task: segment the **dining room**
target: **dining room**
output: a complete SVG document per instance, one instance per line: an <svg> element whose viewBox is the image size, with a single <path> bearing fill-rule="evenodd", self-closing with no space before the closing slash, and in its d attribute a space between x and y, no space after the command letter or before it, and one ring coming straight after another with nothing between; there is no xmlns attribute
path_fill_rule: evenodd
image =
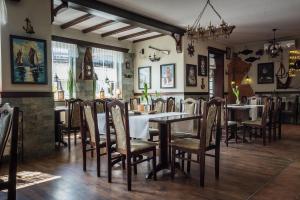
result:
<svg viewBox="0 0 300 200"><path fill-rule="evenodd" d="M0 152L0 199L19 200L40 199L240 199L298 199L300 183L300 101L300 45L299 12L300 2L293 0L282 1L276 0L229 1L213 0L165 1L143 0L139 1L127 0L0 0Z"/></svg>

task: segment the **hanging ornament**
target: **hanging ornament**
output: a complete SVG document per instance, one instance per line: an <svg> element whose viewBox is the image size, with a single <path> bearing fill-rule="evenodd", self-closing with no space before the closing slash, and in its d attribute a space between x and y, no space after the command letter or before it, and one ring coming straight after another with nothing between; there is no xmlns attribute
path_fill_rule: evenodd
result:
<svg viewBox="0 0 300 200"><path fill-rule="evenodd" d="M193 57L194 55L195 50L194 47L193 43L192 42L188 44L188 46L187 50L190 57Z"/></svg>

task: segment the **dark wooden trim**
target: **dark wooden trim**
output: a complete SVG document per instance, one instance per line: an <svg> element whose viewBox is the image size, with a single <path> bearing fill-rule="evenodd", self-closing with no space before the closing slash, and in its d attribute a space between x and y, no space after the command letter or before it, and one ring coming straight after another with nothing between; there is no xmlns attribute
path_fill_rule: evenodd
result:
<svg viewBox="0 0 300 200"><path fill-rule="evenodd" d="M75 44L82 46L91 47L100 48L104 49L117 51L127 53L129 52L129 49L118 47L102 44L89 42L75 39L62 37L58 36L52 35L52 40L55 41L68 43Z"/></svg>
<svg viewBox="0 0 300 200"><path fill-rule="evenodd" d="M144 41L157 38L159 37L166 36L163 34L158 34L160 35L156 35L144 38L136 40L133 41L133 43L141 42Z"/></svg>
<svg viewBox="0 0 300 200"><path fill-rule="evenodd" d="M145 30L140 32L139 32L123 36L118 38L118 40L125 40L131 38L136 37L146 34L153 32L150 30Z"/></svg>
<svg viewBox="0 0 300 200"><path fill-rule="evenodd" d="M113 15L112 19L118 21L129 24L159 32L166 34L178 33L178 34L182 35L187 31L183 28L182 28L162 22L158 20L141 15L106 3L98 1L92 0L64 0L69 3L69 7L78 10L100 16L103 16L104 13Z"/></svg>
<svg viewBox="0 0 300 200"><path fill-rule="evenodd" d="M49 97L53 98L53 92L0 92L0 97L3 98L15 98L32 97Z"/></svg>
<svg viewBox="0 0 300 200"><path fill-rule="evenodd" d="M68 8L68 3L64 1L62 1L62 3L56 7L54 8L53 9L53 17L57 16L59 13L60 12L62 12Z"/></svg>
<svg viewBox="0 0 300 200"><path fill-rule="evenodd" d="M109 20L104 22L93 26L82 30L83 33L88 33L93 31L98 30L107 26L111 25L118 22L114 21L115 20Z"/></svg>
<svg viewBox="0 0 300 200"><path fill-rule="evenodd" d="M184 92L184 95L209 95L209 92Z"/></svg>
<svg viewBox="0 0 300 200"><path fill-rule="evenodd" d="M101 37L105 37L117 34L123 32L134 29L134 28L138 28L137 27L132 25L128 25L128 26L121 28L117 29L101 34Z"/></svg>
<svg viewBox="0 0 300 200"><path fill-rule="evenodd" d="M210 53L215 53L226 54L226 51L224 50L212 47L209 46L207 49L208 49L208 51L212 52Z"/></svg>
<svg viewBox="0 0 300 200"><path fill-rule="evenodd" d="M256 94L299 94L300 96L300 90L298 91L267 91L253 92ZM228 95L228 92L224 92L224 95Z"/></svg>
<svg viewBox="0 0 300 200"><path fill-rule="evenodd" d="M63 30L64 29L68 28L77 24L85 21L93 17L94 17L94 15L87 13L89 14L86 14L82 16L77 18L65 23L60 26Z"/></svg>

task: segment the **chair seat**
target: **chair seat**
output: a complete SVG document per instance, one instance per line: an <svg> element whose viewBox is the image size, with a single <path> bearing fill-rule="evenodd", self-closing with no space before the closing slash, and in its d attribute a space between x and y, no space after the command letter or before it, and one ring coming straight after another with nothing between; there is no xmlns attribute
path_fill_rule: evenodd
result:
<svg viewBox="0 0 300 200"><path fill-rule="evenodd" d="M152 148L156 148L156 143L147 141L137 140L131 140L130 144L131 150L131 152L143 151L144 150Z"/></svg>
<svg viewBox="0 0 300 200"><path fill-rule="evenodd" d="M182 148L185 149L195 151L200 150L200 141L199 139L191 138L184 138L182 139L177 139L172 142L171 141L171 146L174 147Z"/></svg>
<svg viewBox="0 0 300 200"><path fill-rule="evenodd" d="M159 134L159 129L153 128L149 128L149 134Z"/></svg>
<svg viewBox="0 0 300 200"><path fill-rule="evenodd" d="M233 126L239 124L235 121L228 121L227 125L229 126Z"/></svg>
<svg viewBox="0 0 300 200"><path fill-rule="evenodd" d="M242 124L247 126L248 125L252 126L250 125L261 126L262 124L262 120L263 119L259 118L255 120L251 120L243 121Z"/></svg>
<svg viewBox="0 0 300 200"><path fill-rule="evenodd" d="M100 145L106 145L106 135L102 135L101 133L100 138ZM111 139L111 143L115 143L116 141L116 136L113 134L111 134L110 141Z"/></svg>
<svg viewBox="0 0 300 200"><path fill-rule="evenodd" d="M182 132L175 132L171 134L171 138L172 140L176 139L189 138L194 138L198 136L192 133Z"/></svg>

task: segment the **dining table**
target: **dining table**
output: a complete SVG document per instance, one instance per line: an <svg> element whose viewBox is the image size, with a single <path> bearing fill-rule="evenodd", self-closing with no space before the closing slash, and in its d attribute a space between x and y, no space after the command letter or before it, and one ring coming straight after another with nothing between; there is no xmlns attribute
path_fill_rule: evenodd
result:
<svg viewBox="0 0 300 200"><path fill-rule="evenodd" d="M146 113L142 114L135 114L131 112L129 115L129 130L131 138L140 139L149 139L149 133L150 123L154 123L158 124L160 142L159 143L160 151L159 158L159 162L156 168L156 171L164 170L169 168L169 137L171 129L171 125L177 122L192 121L196 119L200 119L201 115L194 114L190 114L178 112L172 112L149 114ZM101 134L105 134L106 130L106 122L104 113L98 113L97 116L99 132ZM150 178L154 175L152 170L147 176L147 178Z"/></svg>

